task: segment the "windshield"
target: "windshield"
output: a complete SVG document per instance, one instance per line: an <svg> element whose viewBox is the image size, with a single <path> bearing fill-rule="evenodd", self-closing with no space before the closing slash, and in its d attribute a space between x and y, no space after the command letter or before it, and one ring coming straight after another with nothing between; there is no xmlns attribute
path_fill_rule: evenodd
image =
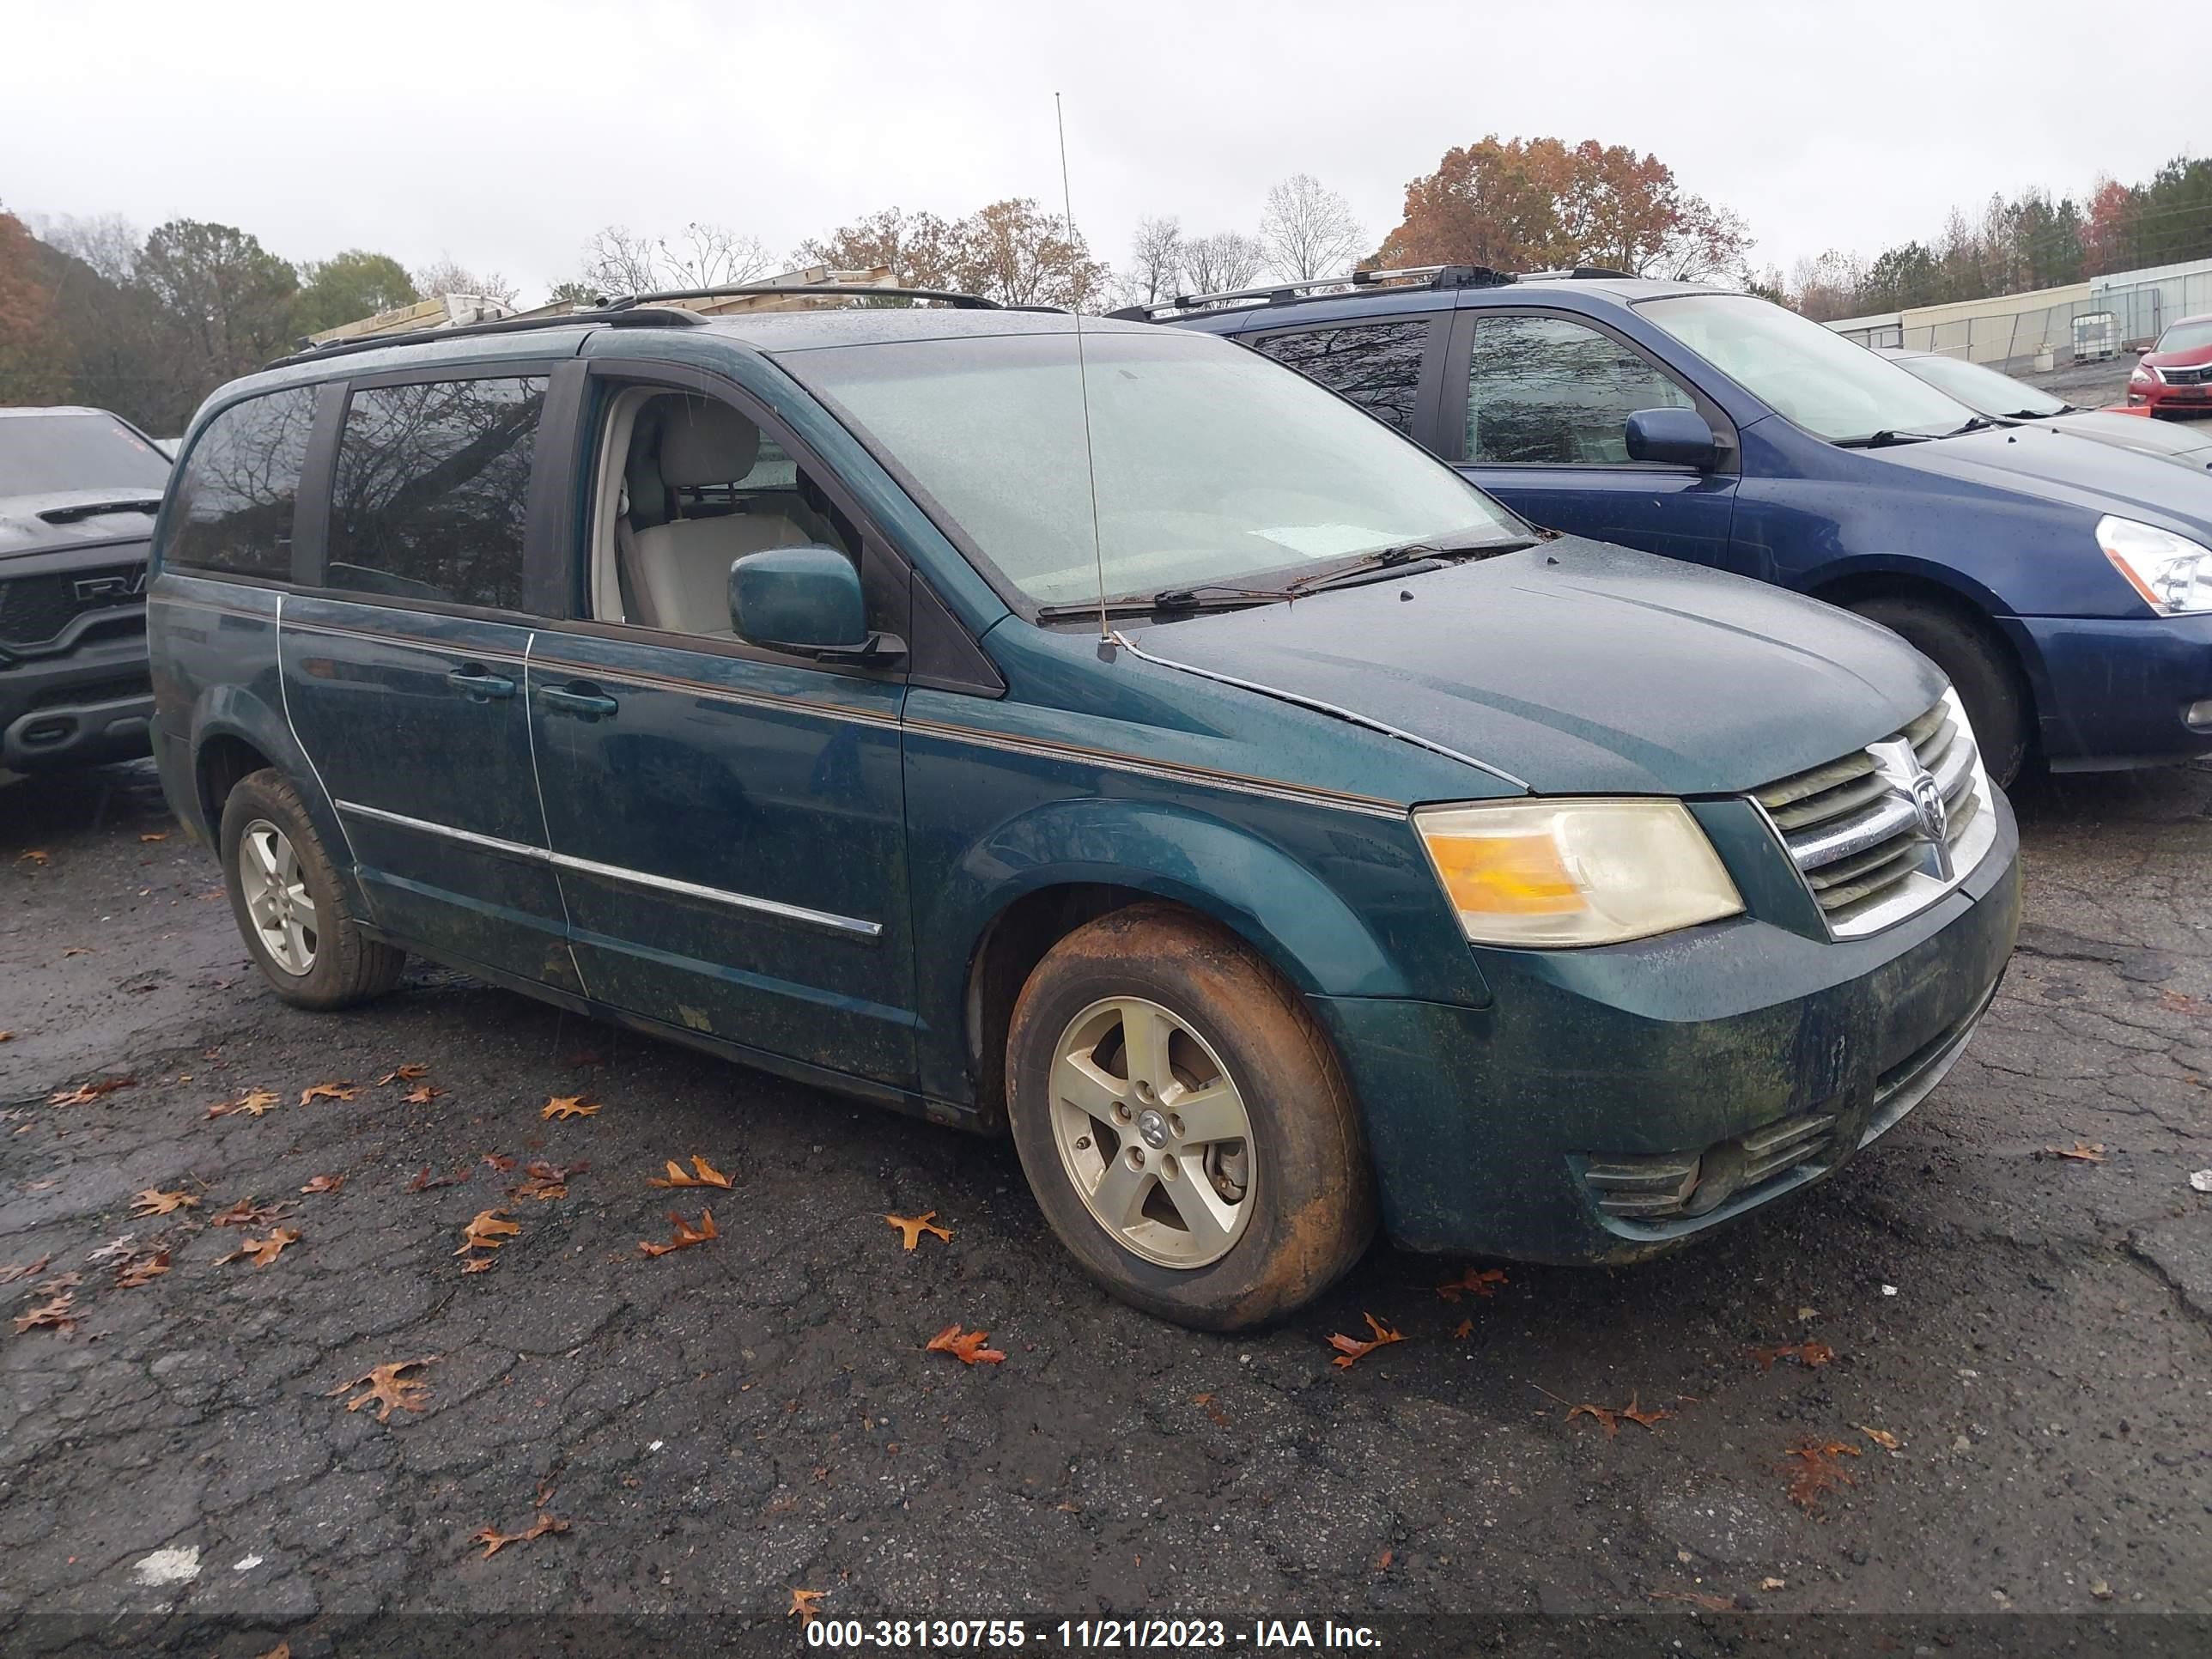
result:
<svg viewBox="0 0 2212 1659"><path fill-rule="evenodd" d="M825 398L967 538L971 548L1036 605L1097 598L1144 592L1171 586L1234 583L1415 541L1460 545L1519 539L1522 526L1449 469L1363 411L1259 355L1207 336L1173 331L1085 332L1091 465L1086 466L1084 405L1072 332L1027 333L830 348L782 355L783 366ZM1089 477L1095 467L1097 548Z"/></svg>
<svg viewBox="0 0 2212 1659"><path fill-rule="evenodd" d="M2063 401L1980 364L1947 356L1930 355L1889 360L1973 410L1986 415L2040 417L2058 415L2069 406Z"/></svg>
<svg viewBox="0 0 2212 1659"><path fill-rule="evenodd" d="M0 416L0 497L112 489L125 494L161 491L171 470L169 459L116 418L100 412L85 412Z"/></svg>
<svg viewBox="0 0 2212 1659"><path fill-rule="evenodd" d="M1972 411L1900 368L1799 314L1748 295L1716 294L1669 297L1644 302L1640 313L1789 419L1817 435L1835 441L1863 441L1882 433L1936 434L1952 432L1971 417Z"/></svg>
<svg viewBox="0 0 2212 1659"><path fill-rule="evenodd" d="M2212 345L2212 318L2179 323L2168 329L2160 338L2154 349L2159 353L2188 351Z"/></svg>

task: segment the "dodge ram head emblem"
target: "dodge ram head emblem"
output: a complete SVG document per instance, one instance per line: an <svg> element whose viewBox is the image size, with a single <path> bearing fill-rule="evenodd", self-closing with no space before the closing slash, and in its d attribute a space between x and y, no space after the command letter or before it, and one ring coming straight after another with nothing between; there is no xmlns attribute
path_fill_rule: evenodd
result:
<svg viewBox="0 0 2212 1659"><path fill-rule="evenodd" d="M1911 744L1901 737L1870 744L1867 751L1875 763L1876 775L1912 810L1913 821L1910 827L1915 837L1926 846L1928 873L1948 884L1954 873L1948 836L1948 809L1940 784L1921 763Z"/></svg>

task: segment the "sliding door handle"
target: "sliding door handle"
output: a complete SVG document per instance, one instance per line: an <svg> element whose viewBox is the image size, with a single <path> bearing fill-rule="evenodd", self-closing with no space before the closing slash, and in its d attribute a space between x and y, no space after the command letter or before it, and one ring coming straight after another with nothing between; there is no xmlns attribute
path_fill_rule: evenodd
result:
<svg viewBox="0 0 2212 1659"><path fill-rule="evenodd" d="M512 697L516 689L513 679L489 672L480 665L470 663L449 672L446 678L447 684L475 701L504 700Z"/></svg>
<svg viewBox="0 0 2212 1659"><path fill-rule="evenodd" d="M565 686L546 687L538 691L540 698L550 708L591 720L613 716L620 706L616 699L605 694L589 682L577 681Z"/></svg>

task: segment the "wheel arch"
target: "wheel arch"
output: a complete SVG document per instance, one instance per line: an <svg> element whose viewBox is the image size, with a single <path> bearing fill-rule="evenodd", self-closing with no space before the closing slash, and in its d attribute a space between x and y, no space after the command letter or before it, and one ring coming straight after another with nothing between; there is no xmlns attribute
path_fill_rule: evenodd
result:
<svg viewBox="0 0 2212 1659"><path fill-rule="evenodd" d="M1994 593L1950 569L1903 558L1856 562L1847 568L1830 568L1802 590L1807 595L1848 610L1869 599L1892 599L1921 603L1944 611L1984 639L2019 676L2028 705L2025 712L2031 733L2037 728L2039 714L2049 702L2048 687L2040 659L2021 629L2008 625L2009 615Z"/></svg>

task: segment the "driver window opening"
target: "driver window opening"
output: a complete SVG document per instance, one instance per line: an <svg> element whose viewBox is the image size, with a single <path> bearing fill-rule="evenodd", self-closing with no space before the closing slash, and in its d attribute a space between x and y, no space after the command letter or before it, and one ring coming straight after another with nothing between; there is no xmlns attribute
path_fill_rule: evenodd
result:
<svg viewBox="0 0 2212 1659"><path fill-rule="evenodd" d="M729 569L735 559L763 550L812 544L834 547L856 561L861 541L853 525L774 437L729 404L691 394L632 387L617 397L607 416L592 562L592 611L599 619L711 638L732 640L728 598Z"/></svg>

